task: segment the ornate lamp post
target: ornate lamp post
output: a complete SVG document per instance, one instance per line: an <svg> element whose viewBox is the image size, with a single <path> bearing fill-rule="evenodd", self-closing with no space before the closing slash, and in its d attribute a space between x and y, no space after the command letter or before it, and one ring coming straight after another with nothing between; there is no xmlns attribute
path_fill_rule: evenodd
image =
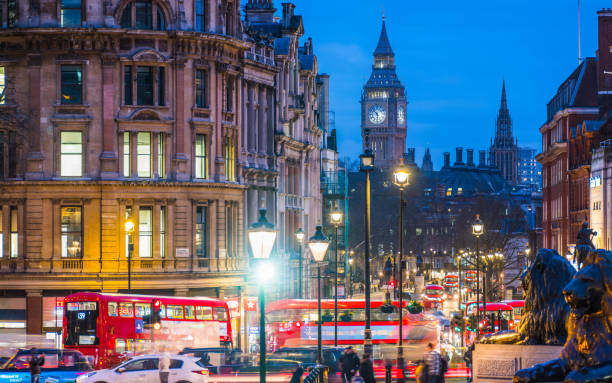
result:
<svg viewBox="0 0 612 383"><path fill-rule="evenodd" d="M254 258L259 260L260 264L259 276L260 280L259 298L260 308L260 382L266 383L266 346L265 323L265 280L270 278L271 267L266 260L269 258L274 245L277 234L273 224L268 222L266 218L266 209L259 209L260 217L256 223L252 224L248 232L248 238Z"/></svg>
<svg viewBox="0 0 612 383"><path fill-rule="evenodd" d="M132 255L134 247L133 240L133 233L135 229L135 223L132 218L128 218L124 223L124 229L128 236L128 255L127 253L128 259L128 294L131 294L131 273Z"/></svg>
<svg viewBox="0 0 612 383"><path fill-rule="evenodd" d="M371 312L370 308L371 304L370 291L370 253L371 249L370 238L370 173L374 168L374 155L369 148L368 138L369 132L366 132L366 150L360 157L360 171L365 173L365 196L364 200L365 204L364 234L365 234L364 244L365 248L364 255L364 270L365 292L365 318L364 341L364 353L371 355L372 351L371 323L370 316Z"/></svg>
<svg viewBox="0 0 612 383"><path fill-rule="evenodd" d="M309 239L308 245L313 258L318 265L317 270L318 270L317 277L317 297L318 301L317 330L318 334L317 341L317 357L319 365L323 363L322 354L322 326L321 303L321 262L323 261L329 245L327 238L323 235L321 226L317 226L315 234Z"/></svg>
<svg viewBox="0 0 612 383"><path fill-rule="evenodd" d="M478 213L475 220L472 225L472 233L476 238L476 269L477 273L476 280L477 288L476 286L477 294L476 304L477 314L477 340L480 336L480 279L480 257L479 242L479 238L484 232L484 223L480 220L480 216Z"/></svg>
<svg viewBox="0 0 612 383"><path fill-rule="evenodd" d="M400 196L399 217L399 250L398 265L396 268L398 271L398 282L397 286L399 293L399 334L397 356L397 367L400 372L400 376L398 379L398 383L403 383L404 379L403 372L404 368L403 351L403 282L403 231L403 216L404 200L403 196L404 188L408 185L410 174L409 169L403 164L403 159L400 159L400 164L393 173L393 181L395 185L399 187Z"/></svg>
<svg viewBox="0 0 612 383"><path fill-rule="evenodd" d="M302 283L303 277L302 254L302 246L305 235L304 231L300 228L296 231L295 235L298 243L299 259L299 287L298 298L303 298L303 287Z"/></svg>
<svg viewBox="0 0 612 383"><path fill-rule="evenodd" d="M338 345L337 327L338 315L338 228L342 221L343 215L340 211L336 210L330 214L330 222L334 225L335 247L335 257L334 292L334 332L334 346ZM346 285L345 290L346 292Z"/></svg>

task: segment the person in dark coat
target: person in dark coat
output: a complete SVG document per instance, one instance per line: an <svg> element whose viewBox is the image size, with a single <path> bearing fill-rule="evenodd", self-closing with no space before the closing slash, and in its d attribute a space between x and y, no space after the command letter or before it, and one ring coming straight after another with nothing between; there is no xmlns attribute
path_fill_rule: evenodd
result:
<svg viewBox="0 0 612 383"><path fill-rule="evenodd" d="M30 351L31 357L29 364L29 368L31 376L31 383L40 383L40 376L42 367L45 363L45 359L44 354L38 354L37 349L33 347Z"/></svg>
<svg viewBox="0 0 612 383"><path fill-rule="evenodd" d="M360 363L359 358L350 345L344 351L339 360L342 372L343 382L350 383L352 378L359 370Z"/></svg>
<svg viewBox="0 0 612 383"><path fill-rule="evenodd" d="M359 374L363 379L365 383L376 383L373 366L373 363L368 354L364 354L362 358L361 363L359 369Z"/></svg>

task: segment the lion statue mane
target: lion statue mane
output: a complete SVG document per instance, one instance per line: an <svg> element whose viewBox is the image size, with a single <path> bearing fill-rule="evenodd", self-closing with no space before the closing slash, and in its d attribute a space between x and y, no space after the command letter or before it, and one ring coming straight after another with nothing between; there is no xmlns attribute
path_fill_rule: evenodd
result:
<svg viewBox="0 0 612 383"><path fill-rule="evenodd" d="M515 375L514 382L519 383L525 383L541 381L564 381L568 383L579 383L612 382L612 252L599 250L591 252L583 267L565 287L563 291L566 300L570 307L570 314L568 322L568 338L560 354L559 358L518 371Z"/></svg>
<svg viewBox="0 0 612 383"><path fill-rule="evenodd" d="M519 343L533 345L561 345L565 343L567 335L566 320L569 315L570 309L563 296L563 287L570 282L576 271L569 261L551 249L539 249L534 261L521 277L521 282L524 293L525 304L524 313L516 330L520 335Z"/></svg>

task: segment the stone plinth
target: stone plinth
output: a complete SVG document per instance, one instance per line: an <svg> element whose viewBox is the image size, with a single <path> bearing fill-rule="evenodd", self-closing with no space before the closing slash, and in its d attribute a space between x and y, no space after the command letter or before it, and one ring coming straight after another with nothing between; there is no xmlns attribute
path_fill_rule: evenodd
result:
<svg viewBox="0 0 612 383"><path fill-rule="evenodd" d="M473 375L475 383L490 383L511 382L514 375L518 370L531 367L536 364L558 358L563 346L534 346L490 344L477 344L473 354Z"/></svg>

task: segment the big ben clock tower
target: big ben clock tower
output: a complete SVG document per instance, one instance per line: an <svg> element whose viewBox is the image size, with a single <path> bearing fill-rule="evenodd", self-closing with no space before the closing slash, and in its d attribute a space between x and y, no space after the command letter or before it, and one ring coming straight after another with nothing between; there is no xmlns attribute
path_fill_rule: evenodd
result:
<svg viewBox="0 0 612 383"><path fill-rule="evenodd" d="M395 167L399 162L405 150L406 130L406 107L407 103L404 88L397 76L395 69L394 54L387 35L384 16L378 44L374 52L374 61L371 76L363 88L361 103L362 109L361 128L363 147L364 151L369 146L375 156L375 167L388 169Z"/></svg>

